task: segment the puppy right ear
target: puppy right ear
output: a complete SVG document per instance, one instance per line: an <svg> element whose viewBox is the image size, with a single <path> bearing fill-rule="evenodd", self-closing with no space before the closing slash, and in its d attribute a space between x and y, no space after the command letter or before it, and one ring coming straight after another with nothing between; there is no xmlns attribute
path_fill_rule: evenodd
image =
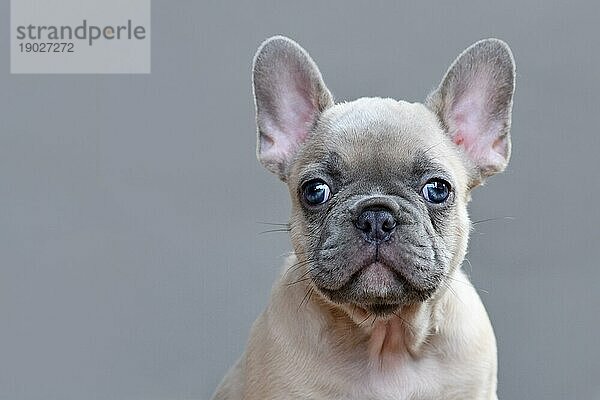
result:
<svg viewBox="0 0 600 400"><path fill-rule="evenodd" d="M257 150L258 158L268 170L278 175L284 182L287 178L288 168L301 144L307 139L321 112L333 105L332 95L326 87L317 66L306 51L295 42L288 38L279 35L266 40L259 48L254 58L253 69L253 88L255 100L258 131Z"/></svg>
<svg viewBox="0 0 600 400"><path fill-rule="evenodd" d="M510 134L512 104L515 85L515 65L511 50L506 43L497 39L486 39L478 42L466 49L452 64L439 86L428 98L426 102L427 106L436 113L453 142L459 147L474 169L472 186L476 186L488 177L504 170L509 160L511 147Z"/></svg>

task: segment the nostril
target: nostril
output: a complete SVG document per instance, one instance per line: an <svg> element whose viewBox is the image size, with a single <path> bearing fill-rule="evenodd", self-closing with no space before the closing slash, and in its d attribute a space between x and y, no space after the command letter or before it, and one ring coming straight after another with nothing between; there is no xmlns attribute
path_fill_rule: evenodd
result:
<svg viewBox="0 0 600 400"><path fill-rule="evenodd" d="M355 226L360 230L364 232L370 232L372 228L371 224L368 217L364 214L362 214L355 222Z"/></svg>
<svg viewBox="0 0 600 400"><path fill-rule="evenodd" d="M388 233L392 232L395 228L397 224L393 217L390 215L384 218L382 225L382 230L387 233Z"/></svg>

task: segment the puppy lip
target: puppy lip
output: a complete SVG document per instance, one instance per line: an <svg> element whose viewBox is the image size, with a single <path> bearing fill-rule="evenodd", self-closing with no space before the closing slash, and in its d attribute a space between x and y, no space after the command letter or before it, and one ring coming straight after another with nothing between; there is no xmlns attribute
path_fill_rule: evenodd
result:
<svg viewBox="0 0 600 400"><path fill-rule="evenodd" d="M324 287L315 282L317 289L327 298L334 303L350 305L367 314L383 317L391 315L404 305L425 302L437 289L438 284L431 288L420 288L413 285L396 266L383 259L368 258L359 263L356 270L339 286L334 288ZM368 284L357 291L357 287L350 291L357 281ZM388 289L379 290L383 287Z"/></svg>
<svg viewBox="0 0 600 400"><path fill-rule="evenodd" d="M398 300L392 293L394 288L402 281L402 277L392 267L385 263L380 261L375 261L366 264L352 275L349 282L359 279L363 282L363 300L355 302L357 306L363 307L369 309L378 313L391 306L397 308Z"/></svg>
<svg viewBox="0 0 600 400"><path fill-rule="evenodd" d="M370 258L356 264L356 268L343 282L339 282L335 287L322 287L318 284L316 285L327 292L334 292L346 286L357 279L361 278L363 279L368 278L371 282L377 286L393 285L400 281L405 281L404 277L396 271L394 267L382 260L378 260L373 258Z"/></svg>
<svg viewBox="0 0 600 400"><path fill-rule="evenodd" d="M397 274L395 270L390 266L383 261L377 260L366 265L358 270L355 274L364 274L366 273L371 275L378 280L384 280L392 278L397 279Z"/></svg>

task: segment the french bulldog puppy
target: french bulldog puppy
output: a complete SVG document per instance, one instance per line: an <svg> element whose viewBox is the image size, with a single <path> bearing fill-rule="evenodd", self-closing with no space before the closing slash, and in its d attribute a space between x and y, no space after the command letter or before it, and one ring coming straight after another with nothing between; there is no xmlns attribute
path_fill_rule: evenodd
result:
<svg viewBox="0 0 600 400"><path fill-rule="evenodd" d="M245 353L222 381L213 398L218 400L317 399L433 399L437 400L496 399L497 363L495 336L482 302L461 269L471 227L467 211L471 190L483 183L486 178L505 169L512 149L509 135L516 68L508 45L497 39L482 40L469 47L454 61L436 90L422 104L383 98L367 98L336 104L317 67L306 51L292 40L279 36L268 39L260 47L254 59L253 80L258 130L258 157L262 164L288 185L293 207L289 228L294 249L273 288L268 307L253 325Z"/></svg>

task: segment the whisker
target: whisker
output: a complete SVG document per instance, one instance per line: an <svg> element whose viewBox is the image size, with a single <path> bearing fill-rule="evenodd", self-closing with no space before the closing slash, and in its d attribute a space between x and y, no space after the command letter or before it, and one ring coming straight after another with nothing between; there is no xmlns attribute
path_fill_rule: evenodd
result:
<svg viewBox="0 0 600 400"><path fill-rule="evenodd" d="M376 315L373 315L373 321L371 323L371 327L373 327L376 321L377 317Z"/></svg>
<svg viewBox="0 0 600 400"><path fill-rule="evenodd" d="M471 222L472 225L475 225L481 223L497 221L503 220L507 221L511 220L515 220L516 218L512 216L506 216L502 217L497 217L484 219Z"/></svg>
<svg viewBox="0 0 600 400"><path fill-rule="evenodd" d="M472 286L474 288L479 292L482 292L486 294L489 294L489 291L485 289L483 289L474 285L473 282L469 281L464 281L456 278L450 275L444 275L446 279L448 279L454 282L460 283L464 285Z"/></svg>
<svg viewBox="0 0 600 400"><path fill-rule="evenodd" d="M423 153L423 155L430 151L431 150L436 147L443 143L443 141L439 142L438 143L433 145L426 149Z"/></svg>
<svg viewBox="0 0 600 400"><path fill-rule="evenodd" d="M289 284L287 285L290 286L296 283L310 279L311 279L310 277L305 279L304 278L316 269L318 269L315 267L311 267L299 277L297 281ZM320 271L315 277L320 275L323 271Z"/></svg>
<svg viewBox="0 0 600 400"><path fill-rule="evenodd" d="M364 320L363 320L357 325L360 326L369 319L372 315L373 314L368 313Z"/></svg>
<svg viewBox="0 0 600 400"><path fill-rule="evenodd" d="M306 277L308 278L299 279L293 282L286 284L287 287L289 287L299 283L307 281L313 279L310 277Z"/></svg>
<svg viewBox="0 0 600 400"><path fill-rule="evenodd" d="M273 226L283 226L288 227L291 225L288 223L278 223L270 222L260 221L256 221L257 224Z"/></svg>
<svg viewBox="0 0 600 400"><path fill-rule="evenodd" d="M293 272L300 268L313 262L315 262L315 260L311 259L305 259L307 260L302 260L297 262L292 265L286 270L286 274L290 272Z"/></svg>
<svg viewBox="0 0 600 400"><path fill-rule="evenodd" d="M464 304L464 303L460 298L454 289L446 281L442 281L442 284L455 296L457 300Z"/></svg>
<svg viewBox="0 0 600 400"><path fill-rule="evenodd" d="M401 320L401 322L407 326L413 335L413 336L416 335L416 331L414 327L406 320L399 315L398 313L394 312L393 313L394 315Z"/></svg>
<svg viewBox="0 0 600 400"><path fill-rule="evenodd" d="M261 235L269 233L286 232L290 232L290 229L288 228L284 229L284 228L280 229L273 229L260 232L257 234Z"/></svg>
<svg viewBox="0 0 600 400"><path fill-rule="evenodd" d="M471 275L473 272L473 266L469 259L466 257L463 259L469 264L470 268Z"/></svg>
<svg viewBox="0 0 600 400"><path fill-rule="evenodd" d="M307 304L313 291L313 287L309 287L301 302L298 307L297 312L299 312L302 306L306 301L306 305Z"/></svg>

